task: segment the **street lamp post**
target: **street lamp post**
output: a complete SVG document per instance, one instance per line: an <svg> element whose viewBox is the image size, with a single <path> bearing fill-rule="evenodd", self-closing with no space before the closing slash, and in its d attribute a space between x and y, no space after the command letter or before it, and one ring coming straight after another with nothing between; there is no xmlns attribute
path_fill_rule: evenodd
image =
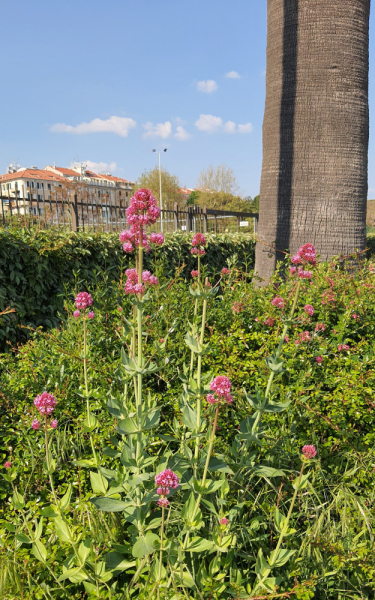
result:
<svg viewBox="0 0 375 600"><path fill-rule="evenodd" d="M156 151L155 149L151 150L159 155L159 179L160 199L160 216L161 232L163 232L163 215L162 211L163 209L162 198L162 194L161 173L161 153L167 151L166 147L163 151Z"/></svg>

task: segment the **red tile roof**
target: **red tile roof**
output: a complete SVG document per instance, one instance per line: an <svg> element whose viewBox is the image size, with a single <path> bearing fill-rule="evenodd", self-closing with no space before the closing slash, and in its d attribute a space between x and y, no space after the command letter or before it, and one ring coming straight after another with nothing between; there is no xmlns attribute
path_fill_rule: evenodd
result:
<svg viewBox="0 0 375 600"><path fill-rule="evenodd" d="M57 167L52 167L51 165L47 165L46 169L53 169L57 171L58 171L64 175L69 176L73 176L77 177L79 174L75 171L69 168Z"/></svg>
<svg viewBox="0 0 375 600"><path fill-rule="evenodd" d="M23 178L28 179L37 179L47 181L55 181L64 182L65 180L52 172L47 170L38 169L38 170L26 168L19 171L12 173L0 175L0 181L6 181L19 179Z"/></svg>

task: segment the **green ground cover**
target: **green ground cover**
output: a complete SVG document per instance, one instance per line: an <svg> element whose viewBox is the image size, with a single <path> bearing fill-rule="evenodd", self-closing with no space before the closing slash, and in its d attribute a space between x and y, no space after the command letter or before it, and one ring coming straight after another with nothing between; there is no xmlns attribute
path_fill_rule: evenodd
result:
<svg viewBox="0 0 375 600"><path fill-rule="evenodd" d="M254 410L245 393L265 388L269 374L265 361L277 345L287 311L270 304L277 294L292 304L293 280L283 281L277 274L269 287L255 289L243 260L236 261L233 251L229 257L230 275L220 280L218 291L208 302L204 341L209 345L202 359L202 372L207 381L220 374L231 379L234 402L220 413L213 458L225 465L212 473L214 481L226 477L226 486L205 498L229 519L230 543L224 552L194 554L191 564L203 598L250 598L260 549L265 556L275 549L278 537L277 510L287 513L304 444L314 444L319 453L310 466L309 485L297 494L291 524L295 531L286 538L291 559L276 570L277 594L293 591L295 597L325 599L373 598L375 585L374 518L374 384L375 270L369 262L354 270L337 262L319 265L311 282L304 280L288 342L283 347L284 371L274 382L271 398L281 405L290 403L284 412L265 412L262 418L263 434L248 465L238 470L242 450L237 439ZM130 298L123 293L125 264L119 264L115 277L110 269L98 268L91 280L79 274L60 299L64 306L55 323L59 326L31 332L29 341L12 353L0 356L1 430L0 445L1 463L11 462L14 481L0 480L0 595L4 600L19 599L99 597L80 580L61 579L69 557L69 545L48 514L51 494L45 470L45 442L41 432L30 429L36 413L32 400L45 389L56 396L58 427L51 434L51 454L57 466L53 475L59 499L72 487L71 507L64 517L77 536L88 531L93 553L92 564L105 565L110 576L99 598L127 598L125 593L140 562L131 554L132 525L122 514L97 511L89 500L97 493L87 468L76 464L90 456L90 445L85 420L82 323L72 316L76 292L87 289L94 298L95 318L88 323L88 370L91 394L89 407L99 420L91 435L103 469L112 469L119 461L116 411L108 412L107 403L123 397L126 379L120 351L130 345L129 321L132 317ZM159 282L144 305L144 351L157 365L158 371L145 377L144 387L161 411L160 424L149 433L149 455L160 460L169 453L178 453L181 438L188 441L181 399L184 392L183 364L190 365L191 352L185 341L188 321L194 325L194 299L189 292L190 274L175 264L154 260ZM12 482L25 500L24 515L32 527L44 517L40 541L48 553L43 561L24 538L22 515L12 497ZM170 528L179 536L176 520L188 498L186 488L174 494ZM129 596L147 599L154 586L147 587L149 574L146 570ZM212 265L208 254L203 262L213 287L219 280L221 263ZM165 597L201 597L185 577L183 587ZM213 514L205 505L206 515L199 533L206 537L215 530ZM127 566L110 569L114 553L120 554ZM312 317L302 308L308 304L315 308ZM209 406L204 405L204 418L210 422ZM161 514L155 504L152 515L157 520ZM198 325L203 301L198 302ZM132 398L126 406L130 413Z"/></svg>

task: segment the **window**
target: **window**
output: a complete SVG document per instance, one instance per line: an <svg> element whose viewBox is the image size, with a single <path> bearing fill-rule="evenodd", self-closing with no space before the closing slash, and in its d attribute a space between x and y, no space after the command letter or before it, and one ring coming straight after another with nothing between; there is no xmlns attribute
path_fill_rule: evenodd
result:
<svg viewBox="0 0 375 600"><path fill-rule="evenodd" d="M38 182L37 185L37 189L42 189L44 186L42 182Z"/></svg>
<svg viewBox="0 0 375 600"><path fill-rule="evenodd" d="M47 184L48 190L51 190L51 184Z"/></svg>
<svg viewBox="0 0 375 600"><path fill-rule="evenodd" d="M42 195L39 195L38 193L38 200L42 200Z"/></svg>
<svg viewBox="0 0 375 600"><path fill-rule="evenodd" d="M27 184L27 188L31 187L30 186L30 182L28 181L25 183Z"/></svg>

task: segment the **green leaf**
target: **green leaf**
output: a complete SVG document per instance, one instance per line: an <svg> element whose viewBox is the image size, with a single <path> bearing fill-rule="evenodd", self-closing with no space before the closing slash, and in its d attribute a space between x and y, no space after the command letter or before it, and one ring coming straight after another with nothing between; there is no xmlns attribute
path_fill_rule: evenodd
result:
<svg viewBox="0 0 375 600"><path fill-rule="evenodd" d="M57 506L53 504L50 505L46 507L41 510L41 514L45 517L52 518L58 517L59 513Z"/></svg>
<svg viewBox="0 0 375 600"><path fill-rule="evenodd" d="M273 413L280 413L286 410L290 404L292 402L290 401L289 401L285 403L277 403L270 401L266 404L266 405L263 410L266 412Z"/></svg>
<svg viewBox="0 0 375 600"><path fill-rule="evenodd" d="M33 543L32 548L32 552L37 559L42 562L46 562L47 554L47 550L46 548L40 540L38 540Z"/></svg>
<svg viewBox="0 0 375 600"><path fill-rule="evenodd" d="M184 408L182 412L182 421L185 426L189 429L193 431L197 430L197 411L192 409L188 404L185 404Z"/></svg>
<svg viewBox="0 0 375 600"><path fill-rule="evenodd" d="M182 509L181 514L182 519L190 522L192 521L196 503L195 497L193 492L191 492L187 501L183 505Z"/></svg>
<svg viewBox="0 0 375 600"><path fill-rule="evenodd" d="M223 480L214 481L212 480L206 480L204 486L202 486L200 482L194 479L193 483L193 487L196 492L202 494L209 494L213 493L219 489L223 484Z"/></svg>
<svg viewBox="0 0 375 600"><path fill-rule="evenodd" d="M149 531L148 531L145 536L140 536L133 547L132 553L135 558L142 558L155 550L155 545L159 540L158 536Z"/></svg>
<svg viewBox="0 0 375 600"><path fill-rule="evenodd" d="M201 537L193 537L190 541L186 549L187 551L192 552L203 552L211 550L214 546L214 544L212 541L205 539Z"/></svg>
<svg viewBox="0 0 375 600"><path fill-rule="evenodd" d="M107 402L107 408L108 412L114 416L115 418L122 419L126 417L127 411L123 405L116 399L112 397L111 396Z"/></svg>
<svg viewBox="0 0 375 600"><path fill-rule="evenodd" d="M84 424L84 432L91 432L97 427L98 423L98 421L94 414L90 412L87 417L84 421L83 426Z"/></svg>
<svg viewBox="0 0 375 600"><path fill-rule="evenodd" d="M284 476L285 474L283 471L270 467L263 465L257 465L254 470L255 474L260 476L271 477Z"/></svg>
<svg viewBox="0 0 375 600"><path fill-rule="evenodd" d="M48 464L47 459L44 460L43 465L44 469L48 475L53 474L56 469L56 462L52 457L51 453L49 453L49 462Z"/></svg>
<svg viewBox="0 0 375 600"><path fill-rule="evenodd" d="M15 488L12 498L12 501L15 509L18 510L24 507L25 506L25 502L23 497L17 490L17 488Z"/></svg>
<svg viewBox="0 0 375 600"><path fill-rule="evenodd" d="M124 510L129 507L129 503L119 500L111 498L107 498L101 497L103 498L91 498L90 501L97 509L106 512L118 512Z"/></svg>
<svg viewBox="0 0 375 600"><path fill-rule="evenodd" d="M84 563L89 555L92 547L91 542L89 537L86 537L81 543L78 548L78 555L81 561Z"/></svg>
<svg viewBox="0 0 375 600"><path fill-rule="evenodd" d="M108 488L108 482L100 473L96 473L91 471L90 474L90 479L92 488L94 493L96 494L100 494L105 495Z"/></svg>
<svg viewBox="0 0 375 600"><path fill-rule="evenodd" d="M88 579L88 576L84 571L82 567L74 567L76 568L69 569L64 572L58 579L59 582L69 579L72 583L79 583Z"/></svg>
<svg viewBox="0 0 375 600"><path fill-rule="evenodd" d="M133 419L132 419L128 417L119 422L117 429L118 432L122 435L128 435L137 433L139 431L136 424Z"/></svg>
<svg viewBox="0 0 375 600"><path fill-rule="evenodd" d="M223 459L221 459L217 457L211 457L209 462L208 471L211 472L221 472L231 474L233 474L233 471L228 466Z"/></svg>
<svg viewBox="0 0 375 600"><path fill-rule="evenodd" d="M96 466L96 461L93 459L83 459L78 461L76 460L72 462L77 466L84 467L86 467L84 468Z"/></svg>
<svg viewBox="0 0 375 600"><path fill-rule="evenodd" d="M148 430L158 425L160 418L160 409L157 408L149 412L144 421L142 428L144 430Z"/></svg>
<svg viewBox="0 0 375 600"><path fill-rule="evenodd" d="M105 555L105 563L107 571L124 571L137 565L135 561L131 561L124 560L123 555L115 551L111 551Z"/></svg>
<svg viewBox="0 0 375 600"><path fill-rule="evenodd" d="M63 512L69 508L72 494L72 486L70 483L65 494L61 499L59 503L60 508Z"/></svg>
<svg viewBox="0 0 375 600"><path fill-rule="evenodd" d="M266 573L266 572L270 570L269 564L268 564L263 555L263 553L262 548L259 548L257 559L255 566L255 571L259 578L262 578Z"/></svg>
<svg viewBox="0 0 375 600"><path fill-rule="evenodd" d="M270 370L277 374L280 374L284 372L283 367L283 362L285 362L281 360L274 354L272 355L267 357L265 361L267 365Z"/></svg>
<svg viewBox="0 0 375 600"><path fill-rule="evenodd" d="M302 490L307 486L308 482L309 473L305 474L303 474L301 478L299 477L296 478L292 485L295 490Z"/></svg>
<svg viewBox="0 0 375 600"><path fill-rule="evenodd" d="M33 541L24 534L22 533L19 534L16 534L15 537L19 542L24 543L31 544L32 542Z"/></svg>
<svg viewBox="0 0 375 600"><path fill-rule="evenodd" d="M278 568L284 565L296 551L297 550L293 550L281 549L280 550L271 552L269 560L269 565L274 568Z"/></svg>
<svg viewBox="0 0 375 600"><path fill-rule="evenodd" d="M61 542L70 543L71 543L72 539L72 534L69 527L65 521L59 517L58 517L54 519L55 526L55 530L56 534Z"/></svg>

